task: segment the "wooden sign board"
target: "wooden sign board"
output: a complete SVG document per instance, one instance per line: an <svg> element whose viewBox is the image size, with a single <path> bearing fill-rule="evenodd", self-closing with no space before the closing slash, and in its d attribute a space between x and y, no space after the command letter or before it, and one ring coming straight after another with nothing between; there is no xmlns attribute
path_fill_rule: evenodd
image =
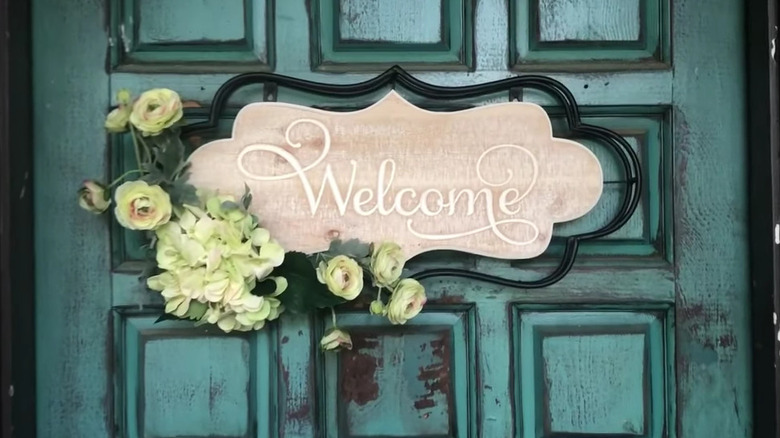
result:
<svg viewBox="0 0 780 438"><path fill-rule="evenodd" d="M541 255L549 244L554 224L581 217L594 207L603 191L602 169L595 155L581 144L568 140L553 138L550 120L544 109L531 103L509 102L453 112L432 112L420 109L392 91L376 104L355 112L331 112L290 104L267 102L251 104L241 109L234 123L232 138L214 141L200 147L190 156L192 185L240 196L246 183L253 193L252 211L287 251L316 252L328 249L331 239L359 239L365 242L391 240L400 244L409 257L433 249L450 249L499 258L520 259Z"/></svg>

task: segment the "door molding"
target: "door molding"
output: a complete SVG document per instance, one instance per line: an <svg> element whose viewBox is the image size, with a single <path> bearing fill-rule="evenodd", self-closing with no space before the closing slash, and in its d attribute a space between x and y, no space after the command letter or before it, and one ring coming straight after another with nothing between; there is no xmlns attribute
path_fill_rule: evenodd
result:
<svg viewBox="0 0 780 438"><path fill-rule="evenodd" d="M35 437L35 388L34 305L32 176L31 91L30 66L31 53L30 36L31 31L29 1L0 0L0 36L4 36L0 41L0 345L0 375L2 382L0 388L0 434L4 437Z"/></svg>
<svg viewBox="0 0 780 438"><path fill-rule="evenodd" d="M746 2L747 71L748 123L750 241L752 348L752 389L754 436L778 436L777 420L780 416L780 370L775 368L780 350L773 314L780 314L780 157L780 121L777 58L772 47L778 35L778 15L777 0L750 1Z"/></svg>

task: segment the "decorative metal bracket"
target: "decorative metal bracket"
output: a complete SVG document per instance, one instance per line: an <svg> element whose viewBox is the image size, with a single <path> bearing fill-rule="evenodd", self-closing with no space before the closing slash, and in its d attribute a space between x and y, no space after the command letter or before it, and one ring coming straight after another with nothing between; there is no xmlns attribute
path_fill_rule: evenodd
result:
<svg viewBox="0 0 780 438"><path fill-rule="evenodd" d="M618 211L606 225L593 231L562 237L565 244L564 253L557 267L548 275L540 279L529 281L508 279L488 274L461 269L441 268L422 270L411 277L419 279L447 276L462 277L510 287L527 289L547 287L561 280L572 268L581 242L606 236L620 229L633 215L640 200L642 177L638 156L626 140L616 133L605 128L583 123L573 94L560 82L549 77L538 75L522 75L492 82L474 85L451 87L429 84L414 77L398 65L369 80L353 84L330 84L303 80L287 76L264 72L240 74L225 82L216 92L210 108L208 120L186 126L182 130L183 134L190 135L214 130L229 98L239 89L248 85L263 84L265 98L276 100L279 87L330 97L351 98L366 96L387 86L400 86L422 97L440 101L473 98L507 91L510 100L519 100L523 89L534 89L547 93L557 100L564 109L569 131L574 135L594 140L612 149L618 157L625 177L619 181L627 186Z"/></svg>

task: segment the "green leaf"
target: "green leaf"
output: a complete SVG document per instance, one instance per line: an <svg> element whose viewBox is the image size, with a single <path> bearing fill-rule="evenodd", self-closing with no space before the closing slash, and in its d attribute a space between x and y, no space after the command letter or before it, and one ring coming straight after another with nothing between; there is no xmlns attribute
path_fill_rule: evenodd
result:
<svg viewBox="0 0 780 438"><path fill-rule="evenodd" d="M163 312L157 319L154 323L156 324L162 322L172 320L182 320L182 318L180 318L174 315L167 313Z"/></svg>
<svg viewBox="0 0 780 438"><path fill-rule="evenodd" d="M251 193L250 189L246 183L245 184L245 192L241 198L241 204L243 205L244 209L248 209L251 204L253 197Z"/></svg>
<svg viewBox="0 0 780 438"><path fill-rule="evenodd" d="M288 287L278 298L288 311L295 313L305 313L317 309L329 307L344 303L345 300L332 294L325 285L319 282L314 266L305 254L297 252L288 252L282 265L275 269L273 274L285 277L288 282Z"/></svg>
<svg viewBox="0 0 780 438"><path fill-rule="evenodd" d="M144 181L150 185L157 185L162 183L165 179L165 175L157 168L151 165L142 165L143 171L148 172L139 179Z"/></svg>
<svg viewBox="0 0 780 438"><path fill-rule="evenodd" d="M221 209L229 211L241 209L240 205L234 202L230 201L225 201L221 203Z"/></svg>
<svg viewBox="0 0 780 438"><path fill-rule="evenodd" d="M253 295L262 296L268 295L273 293L276 291L277 283L272 279L267 278L262 281L256 284L255 288L251 292ZM276 271L273 272L276 274Z"/></svg>
<svg viewBox="0 0 780 438"><path fill-rule="evenodd" d="M370 252L370 244L364 243L357 239L353 239L343 242L337 239L332 241L327 252L332 256L345 255L357 259L361 259L367 257Z"/></svg>
<svg viewBox="0 0 780 438"><path fill-rule="evenodd" d="M155 157L155 161L167 181L173 181L175 176L181 169L185 162L185 150L182 140L173 132L167 131L154 138L157 147Z"/></svg>
<svg viewBox="0 0 780 438"><path fill-rule="evenodd" d="M207 304L196 301L191 301L187 312L185 315L185 317L191 320L200 320L206 312L208 308Z"/></svg>
<svg viewBox="0 0 780 438"><path fill-rule="evenodd" d="M186 176L168 184L167 184L165 188L171 198L172 205L181 205L185 204L192 205L199 205L199 201L196 190L194 186L186 182Z"/></svg>

